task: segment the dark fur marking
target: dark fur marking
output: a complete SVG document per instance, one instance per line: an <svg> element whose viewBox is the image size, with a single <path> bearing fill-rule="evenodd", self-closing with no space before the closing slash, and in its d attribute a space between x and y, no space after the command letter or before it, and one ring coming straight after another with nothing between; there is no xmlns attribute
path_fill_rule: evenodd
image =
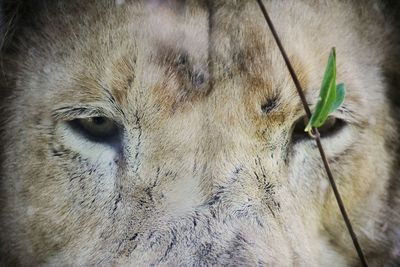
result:
<svg viewBox="0 0 400 267"><path fill-rule="evenodd" d="M152 188L147 188L144 190L146 194L152 203L153 201Z"/></svg>
<svg viewBox="0 0 400 267"><path fill-rule="evenodd" d="M195 87L199 87L205 83L206 78L204 72L203 72L200 70L196 71L191 76L192 83Z"/></svg>
<svg viewBox="0 0 400 267"><path fill-rule="evenodd" d="M125 241L125 239L121 240L118 242L118 245L116 251L118 253L122 245Z"/></svg>
<svg viewBox="0 0 400 267"><path fill-rule="evenodd" d="M237 241L251 245L251 243L250 243L239 233L237 233L235 237L235 238Z"/></svg>
<svg viewBox="0 0 400 267"><path fill-rule="evenodd" d="M171 232L171 242L169 243L167 248L163 256L159 261L160 263L165 261L167 258L172 249L176 244L177 242L176 229L172 229Z"/></svg>
<svg viewBox="0 0 400 267"><path fill-rule="evenodd" d="M118 205L118 204L122 199L121 193L118 193L118 195L114 203L114 207L112 213L113 215L117 209Z"/></svg>
<svg viewBox="0 0 400 267"><path fill-rule="evenodd" d="M338 154L333 157L330 158L329 161L330 164L334 164L340 161L344 162L347 157L347 155L351 155L352 150L354 150L356 146L354 143L349 146L342 152Z"/></svg>
<svg viewBox="0 0 400 267"><path fill-rule="evenodd" d="M274 190L274 185L268 182L264 185L264 188L265 192L266 192L270 194L274 194L273 188Z"/></svg>
<svg viewBox="0 0 400 267"><path fill-rule="evenodd" d="M71 182L76 179L80 177L81 175L75 173L75 174L70 177L69 181Z"/></svg>
<svg viewBox="0 0 400 267"><path fill-rule="evenodd" d="M65 154L61 151L59 151L54 148L52 148L51 153L52 151L52 156L56 157L60 157L64 155Z"/></svg>
<svg viewBox="0 0 400 267"><path fill-rule="evenodd" d="M262 228L266 227L264 225L258 216L256 216L255 219L258 225Z"/></svg>
<svg viewBox="0 0 400 267"><path fill-rule="evenodd" d="M219 201L220 201L220 197L221 198L219 194L218 195L218 191L217 194L216 194L208 201L208 205L213 205Z"/></svg>
<svg viewBox="0 0 400 267"><path fill-rule="evenodd" d="M240 167L236 167L236 168L233 173L236 175L237 175L241 172L243 171L243 167L241 165Z"/></svg>
<svg viewBox="0 0 400 267"><path fill-rule="evenodd" d="M259 259L257 262L257 266L262 267L262 266L266 266L267 265L266 262L262 261L264 260Z"/></svg>
<svg viewBox="0 0 400 267"><path fill-rule="evenodd" d="M135 173L137 173L140 165L140 161L139 156L141 147L142 137L142 133L141 120L139 115L137 111L134 116L135 120L135 124L137 125L138 135L138 139L137 143L135 147L135 154L134 158L135 160L134 168L133 168Z"/></svg>
<svg viewBox="0 0 400 267"><path fill-rule="evenodd" d="M263 104L261 105L261 109L263 113L268 113L275 109L277 107L278 103L278 98L276 97L272 97L274 98L269 99Z"/></svg>
<svg viewBox="0 0 400 267"><path fill-rule="evenodd" d="M205 258L210 254L212 253L213 249L212 249L213 247L211 243L204 243L206 244L202 244L200 249L199 250L199 257L201 258Z"/></svg>
<svg viewBox="0 0 400 267"><path fill-rule="evenodd" d="M267 202L267 206L273 217L276 218L276 217L275 213L269 204Z"/></svg>
<svg viewBox="0 0 400 267"><path fill-rule="evenodd" d="M197 170L197 162L198 161L194 160L193 169L192 168L192 173L195 174Z"/></svg>
<svg viewBox="0 0 400 267"><path fill-rule="evenodd" d="M216 217L216 212L214 208L210 208L210 213L213 219L216 219L217 215Z"/></svg>
<svg viewBox="0 0 400 267"><path fill-rule="evenodd" d="M119 105L114 97L110 91L111 90L102 87L104 92L106 93L107 97L108 100L117 111L122 115L125 120L126 118L126 116L120 105Z"/></svg>
<svg viewBox="0 0 400 267"><path fill-rule="evenodd" d="M275 185L267 181L267 177L265 168L264 167L261 162L261 159L258 155L255 161L256 166L260 166L261 174L257 173L257 171L253 172L257 181L261 186L261 189L265 192L266 196L266 197L263 201L274 218L276 217L275 211L280 209L280 203L276 201L274 197L275 193L274 189ZM258 219L257 223L262 227L264 227L264 225Z"/></svg>
<svg viewBox="0 0 400 267"><path fill-rule="evenodd" d="M171 177L170 180L173 181L177 178L178 174L175 172L171 170L164 173L165 177Z"/></svg>
<svg viewBox="0 0 400 267"><path fill-rule="evenodd" d="M214 234L210 226L211 225L210 218L206 218L206 227L207 231L210 236L214 236L212 235Z"/></svg>
<svg viewBox="0 0 400 267"><path fill-rule="evenodd" d="M155 179L157 182L160 175L160 171L161 169L158 165L156 172L156 177Z"/></svg>
<svg viewBox="0 0 400 267"><path fill-rule="evenodd" d="M187 52L181 52L178 56L177 62L177 66L187 66L189 63L189 57Z"/></svg>
<svg viewBox="0 0 400 267"><path fill-rule="evenodd" d="M201 97L209 91L209 74L207 62L192 62L189 53L183 49L160 43L158 49L158 55L155 59L157 64L163 67L170 66L165 68L165 76L173 79L176 83L165 82L176 88L167 96L171 97L172 104L171 104L173 113L178 108L177 105L185 101L191 100L199 96Z"/></svg>
<svg viewBox="0 0 400 267"><path fill-rule="evenodd" d="M133 241L138 237L138 233L136 233L127 240L132 241Z"/></svg>
<svg viewBox="0 0 400 267"><path fill-rule="evenodd" d="M192 217L193 227L195 228L197 225L197 221L196 217Z"/></svg>
<svg viewBox="0 0 400 267"><path fill-rule="evenodd" d="M253 172L258 182L262 182L259 176L255 170L254 172Z"/></svg>
<svg viewBox="0 0 400 267"><path fill-rule="evenodd" d="M155 230L152 230L149 234L147 238L147 240L153 239L152 238L156 232Z"/></svg>
<svg viewBox="0 0 400 267"><path fill-rule="evenodd" d="M221 195L225 193L226 188L223 186L219 186L217 191L211 198L207 203L207 205L212 206L220 202L221 200Z"/></svg>
<svg viewBox="0 0 400 267"><path fill-rule="evenodd" d="M130 254L137 248L137 244L133 244L135 245L131 247L128 249L128 255L132 255Z"/></svg>

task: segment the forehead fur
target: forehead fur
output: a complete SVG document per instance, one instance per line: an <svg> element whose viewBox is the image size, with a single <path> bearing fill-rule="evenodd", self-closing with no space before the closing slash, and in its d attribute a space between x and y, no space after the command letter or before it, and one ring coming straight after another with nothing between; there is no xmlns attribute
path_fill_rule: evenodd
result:
<svg viewBox="0 0 400 267"><path fill-rule="evenodd" d="M172 111L184 103L198 98L211 90L209 60L213 57L214 80L223 81L232 77L241 83L241 87L229 88L226 92L232 95L243 95L247 106L253 109L255 105L263 105L278 114L301 112L301 105L283 60L258 8L252 1L231 2L219 10L220 3L216 1L208 6L202 1L193 1L189 6L178 1L127 1L123 3L108 1L98 1L93 6L74 1L67 4L56 1L44 2L37 24L42 30L39 35L31 34L22 41L27 48L22 69L27 72L41 73L36 82L38 88L46 80L51 81L50 86L64 89L55 91L51 98L66 102L110 101L110 96L120 105L141 106L136 96L140 93L148 100L152 99L164 110ZM379 26L367 24L360 35L354 35L355 27L363 22L374 11L364 10L365 15L354 18L347 8L348 4L339 2L331 5L320 3L310 6L300 2L291 4L289 10L277 3L267 6L296 71L312 105L316 103L320 84L330 48L334 45L338 52L338 81L346 83L348 90L345 106L352 112L354 120L365 121L361 107L379 96L361 94L364 87L376 83L375 76L357 76L353 70L362 67L367 72L382 63L382 56L371 47L382 46L384 38L379 38L380 42L371 42L369 36L379 34ZM210 29L214 39L219 40L210 44L209 39ZM330 19L322 19L320 13L329 13ZM348 49L358 43L369 44L353 49ZM372 54L368 58L360 57L355 51L360 54ZM332 29L331 23L332 19L338 22ZM57 59L48 56L57 54ZM214 9L212 18L209 10ZM236 93L231 90L241 90Z"/></svg>
<svg viewBox="0 0 400 267"><path fill-rule="evenodd" d="M307 96L308 102L312 107L316 104L322 79L329 53L332 47L337 47L337 82L344 82L347 88L347 96L341 114L346 113L346 119L359 125L367 124L369 119L382 113L379 109L384 100L382 96L382 83L379 70L384 61L384 56L377 47L387 47L385 35L381 30L382 22L377 20L376 24L364 23L371 17L381 17L377 10L370 10L355 6L349 10L350 3L345 1L337 1L330 3L319 2L312 4L294 0L289 6L284 2L265 3ZM258 6L251 1L233 2L219 9L216 4L214 25L218 25L213 31L212 40L220 40L214 44L215 80L225 86L239 90L236 94L245 99L250 113L255 111L255 105L268 107L272 120L289 121L287 115L302 113L301 103L282 57ZM354 9L359 10L360 16L354 16ZM371 115L371 106L377 113ZM227 89L226 94L236 95ZM361 56L368 53L370 57ZM241 86L234 86L235 82ZM372 92L365 95L365 91Z"/></svg>
<svg viewBox="0 0 400 267"><path fill-rule="evenodd" d="M108 102L113 99L122 109L128 109L132 106L139 106L143 103L137 103L139 94L143 96L143 102L157 101L161 109L174 110L179 103L188 99L197 98L208 91L209 77L208 63L209 47L208 6L195 1L188 6L178 1L125 1L123 4L111 1L100 1L90 4L73 1L66 3L56 2L48 2L34 25L41 30L36 33L30 28L25 29L28 33L20 39L20 47L24 47L18 64L21 71L36 78L29 80L20 80L37 93L43 91L45 96L54 100L53 104L70 104L102 102Z"/></svg>

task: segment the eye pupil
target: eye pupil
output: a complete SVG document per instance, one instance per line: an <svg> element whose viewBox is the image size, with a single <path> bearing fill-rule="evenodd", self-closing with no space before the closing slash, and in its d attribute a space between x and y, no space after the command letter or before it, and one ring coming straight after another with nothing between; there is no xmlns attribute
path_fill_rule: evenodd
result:
<svg viewBox="0 0 400 267"><path fill-rule="evenodd" d="M93 117L89 118L77 119L70 121L70 124L76 132L77 132L87 139L95 142L102 143L106 143L118 137L120 131L118 125L112 120L105 117L99 117Z"/></svg>
<svg viewBox="0 0 400 267"><path fill-rule="evenodd" d="M338 120L334 117L329 117L326 121L321 127L319 130L321 132L325 132L331 130L335 125L337 121Z"/></svg>
<svg viewBox="0 0 400 267"><path fill-rule="evenodd" d="M97 125L101 125L105 123L106 121L107 120L103 117L95 117L91 118L92 123L93 123Z"/></svg>

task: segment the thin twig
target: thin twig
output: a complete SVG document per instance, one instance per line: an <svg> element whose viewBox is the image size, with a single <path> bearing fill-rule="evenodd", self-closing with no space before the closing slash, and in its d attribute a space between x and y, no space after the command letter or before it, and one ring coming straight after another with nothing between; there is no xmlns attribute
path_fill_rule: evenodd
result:
<svg viewBox="0 0 400 267"><path fill-rule="evenodd" d="M323 163L338 205L340 210L346 226L350 235L360 260L363 267L368 267L368 264L362 249L359 243L356 235L354 231L348 215L334 179L325 154L321 141L319 131L315 128L313 128L314 138L316 141ZM279 48L288 69L295 85L298 93L301 99L303 106L309 120L311 117L311 112L307 102L300 83L297 76L285 51L279 37L271 20L263 3L262 0L255 0L257 1L262 12L270 29Z"/></svg>

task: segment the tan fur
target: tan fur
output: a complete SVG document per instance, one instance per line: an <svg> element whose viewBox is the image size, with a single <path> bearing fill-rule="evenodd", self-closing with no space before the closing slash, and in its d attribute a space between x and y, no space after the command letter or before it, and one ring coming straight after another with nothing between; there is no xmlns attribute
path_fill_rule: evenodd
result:
<svg viewBox="0 0 400 267"><path fill-rule="evenodd" d="M2 263L21 265L128 266L151 265L348 266L358 265L358 259L332 194L317 149L311 139L292 143L293 126L305 113L278 49L255 1L101 1L44 1L33 22L14 35L15 53L5 52L3 69L11 80L12 98L6 100L1 189L2 199L0 233ZM346 84L348 91L344 105L333 114L348 123L341 131L323 141L332 170L354 226L371 266L395 266L400 260L400 192L397 172L396 151L399 139L392 107L387 96L388 85L382 74L391 50L390 32L377 6L367 1L360 6L348 1L294 1L264 1L305 90L311 109L315 106L328 54L332 45L337 48L338 80ZM122 146L116 147L86 141L69 127L67 121L84 115L65 111L73 108L88 108L91 116L107 116L123 126ZM261 107L267 103L269 108L263 112Z"/></svg>

